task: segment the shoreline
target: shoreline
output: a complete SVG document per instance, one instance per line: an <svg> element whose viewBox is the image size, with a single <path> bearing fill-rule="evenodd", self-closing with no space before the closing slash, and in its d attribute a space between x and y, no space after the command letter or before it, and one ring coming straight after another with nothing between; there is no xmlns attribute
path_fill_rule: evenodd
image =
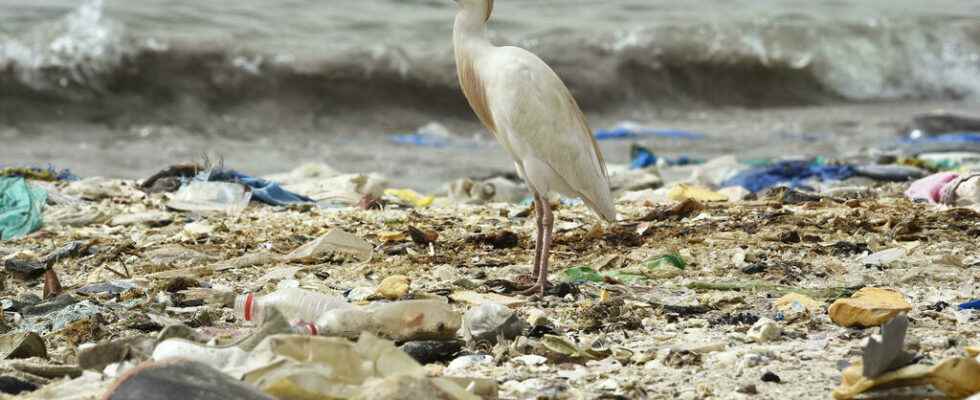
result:
<svg viewBox="0 0 980 400"><path fill-rule="evenodd" d="M171 164L200 161L202 154L224 159L226 165L257 177L284 172L306 162L324 163L342 172L376 172L386 175L396 187L406 187L425 192L437 192L443 184L455 179L513 171L512 162L469 113L442 118L409 109L399 109L384 113L361 112L324 118L322 126L312 127L287 116L268 118L259 112L247 110L221 117L214 115L188 125L158 123L97 123L54 119L44 123L0 125L0 158L6 165L66 167L81 176L141 179ZM600 141L600 146L608 163L629 163L629 145L634 142L647 146L657 154L674 157L682 155L705 159L732 153L743 159L794 156L847 157L864 154L870 149L890 146L904 136L898 133L918 114L944 108L949 111L980 109L980 103L962 102L909 101L901 102L756 109L639 109L588 115L593 130L606 129L626 120L661 129L678 129L706 134L705 140L656 139ZM469 141L470 146L436 148L392 143L389 134L409 133L430 122L442 123L457 138ZM417 166L408 171L404 165Z"/></svg>

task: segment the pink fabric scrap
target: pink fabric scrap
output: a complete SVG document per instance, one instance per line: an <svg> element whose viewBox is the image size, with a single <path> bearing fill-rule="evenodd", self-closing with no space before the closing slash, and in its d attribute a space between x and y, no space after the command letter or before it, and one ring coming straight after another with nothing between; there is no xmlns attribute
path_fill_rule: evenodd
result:
<svg viewBox="0 0 980 400"><path fill-rule="evenodd" d="M914 201L924 200L934 204L940 202L942 188L948 183L958 178L959 174L950 172L941 172L925 177L913 182L905 193L908 198Z"/></svg>

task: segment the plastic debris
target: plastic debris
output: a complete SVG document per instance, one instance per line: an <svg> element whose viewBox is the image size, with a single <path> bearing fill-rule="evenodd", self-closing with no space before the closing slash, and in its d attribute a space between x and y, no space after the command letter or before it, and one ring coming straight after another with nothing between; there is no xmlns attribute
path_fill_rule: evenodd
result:
<svg viewBox="0 0 980 400"><path fill-rule="evenodd" d="M458 386L457 381L445 378L426 378L422 367L406 353L398 349L390 342L376 337L368 333L360 334L356 344L345 339L310 336L276 335L267 337L250 352L241 352L234 357L220 360L203 358L199 361L220 369L231 376L257 387L263 392L277 398L294 398L298 396L343 399L366 398L390 398L377 396L379 388L376 379L387 379L402 376L424 380L432 384L420 398L479 399L476 395L465 390L473 382L464 380L464 386ZM491 395L496 396L496 387L490 385Z"/></svg>
<svg viewBox="0 0 980 400"><path fill-rule="evenodd" d="M47 195L46 191L40 188L33 187L20 177L0 177L0 240L8 240L18 238L34 232L42 226L42 215Z"/></svg>
<svg viewBox="0 0 980 400"><path fill-rule="evenodd" d="M904 346L905 337L908 325L908 319L904 314L900 314L881 326L881 339L877 340L873 337L869 338L868 344L864 348L862 376L873 379L889 371L896 370L912 363L915 355L905 351Z"/></svg>
<svg viewBox="0 0 980 400"><path fill-rule="evenodd" d="M459 202L467 204L481 204L498 202L509 203L516 203L527 196L528 192L522 183L513 181L504 177L497 176L491 178L480 180L476 180L468 178L460 179L450 183L447 188L450 199Z"/></svg>
<svg viewBox="0 0 980 400"><path fill-rule="evenodd" d="M384 279L377 288L377 294L382 297L391 300L397 300L406 296L410 289L411 280L407 276L401 275L394 275Z"/></svg>
<svg viewBox="0 0 980 400"><path fill-rule="evenodd" d="M630 169L641 169L652 166L656 166L661 163L668 166L675 166L699 164L704 161L693 159L687 156L681 156L675 159L661 158L645 147L634 144L630 146Z"/></svg>
<svg viewBox="0 0 980 400"><path fill-rule="evenodd" d="M415 133L399 134L390 135L389 140L394 143L426 147L442 148L451 146L454 147L477 147L480 143L474 139L470 140L457 137L452 134L447 127L438 122L434 121L418 128Z"/></svg>
<svg viewBox="0 0 980 400"><path fill-rule="evenodd" d="M464 339L468 342L487 342L494 345L500 337L508 340L517 337L528 327L527 323L516 314L513 309L501 304L486 303L471 309L464 314L462 331Z"/></svg>
<svg viewBox="0 0 980 400"><path fill-rule="evenodd" d="M789 293L774 301L774 306L781 311L787 311L792 310L795 304L801 305L806 311L812 314L816 314L822 310L822 304L807 296L796 293Z"/></svg>
<svg viewBox="0 0 980 400"><path fill-rule="evenodd" d="M766 166L753 168L742 172L722 182L721 186L742 186L754 193L779 185L786 185L792 188L800 187L808 179L814 178L823 181L843 180L853 176L857 173L851 165L826 165L809 161L782 161Z"/></svg>
<svg viewBox="0 0 980 400"><path fill-rule="evenodd" d="M414 207L427 207L433 203L435 197L421 195L410 189L386 189L384 192L385 195L394 197L401 201Z"/></svg>
<svg viewBox="0 0 980 400"><path fill-rule="evenodd" d="M198 213L212 213L216 212L231 215L238 215L247 207L252 195L251 191L246 190L246 187L240 184L223 182L207 182L193 181L179 189L174 197L166 206L176 210Z"/></svg>
<svg viewBox="0 0 980 400"><path fill-rule="evenodd" d="M758 343L763 343L776 340L782 335L782 330L776 322L767 318L761 318L754 324L752 326L747 333L748 337Z"/></svg>
<svg viewBox="0 0 980 400"><path fill-rule="evenodd" d="M974 300L972 301L966 302L959 305L958 308L962 310L971 309L980 309L980 300Z"/></svg>
<svg viewBox="0 0 980 400"><path fill-rule="evenodd" d="M249 187L252 194L252 199L271 205L278 206L301 203L306 203L315 202L312 198L291 192L281 187L279 183L259 178L252 177L233 170L216 169L204 172L198 179L214 182L231 182L243 184Z"/></svg>
<svg viewBox="0 0 980 400"><path fill-rule="evenodd" d="M366 331L388 339L399 341L448 339L454 337L461 324L461 316L447 304L437 300L406 300L384 304L373 304L368 306L328 310L311 323L301 323L298 328L314 335L347 337L353 338Z"/></svg>
<svg viewBox="0 0 980 400"><path fill-rule="evenodd" d="M682 201L690 199L704 202L719 201L728 201L728 196L722 194L711 190L707 188L698 186L694 186L681 183L670 189L667 195L668 198L675 201Z"/></svg>
<svg viewBox="0 0 980 400"><path fill-rule="evenodd" d="M289 320L312 321L329 310L349 308L353 307L343 298L338 296L330 296L297 288L284 288L263 296L257 296L253 293L248 293L236 297L234 305L235 315L242 320L250 322L263 321L265 314L269 308L275 308Z"/></svg>
<svg viewBox="0 0 980 400"><path fill-rule="evenodd" d="M828 309L828 313L832 321L841 326L848 327L869 327L878 326L890 320L902 312L908 312L912 307L900 292L891 289L875 288L863 288L855 293L849 298L836 300Z"/></svg>
<svg viewBox="0 0 980 400"><path fill-rule="evenodd" d="M918 386L930 384L952 398L963 398L980 392L980 363L967 348L968 357L949 357L931 367L923 364L909 364L915 361L914 355L904 350L904 337L909 323L903 313L881 327L881 339L870 338L864 350L862 359L843 370L841 385L833 391L833 397L838 400L846 400L871 390L909 386Z"/></svg>
<svg viewBox="0 0 980 400"><path fill-rule="evenodd" d="M285 261L294 262L315 262L317 259L326 255L339 253L349 255L362 262L368 262L373 256L374 248L371 244L358 237L344 231L335 229L314 240L303 245L281 258Z"/></svg>
<svg viewBox="0 0 980 400"><path fill-rule="evenodd" d="M731 158L692 180L694 172L708 164L630 170L627 165L609 166L618 187L644 187L634 201L617 201L620 224L600 224L581 202L559 202L552 256L554 286L541 298L513 294L528 285L528 265L533 262L534 210L530 203L501 205L494 199L452 201L439 192L430 207L414 208L391 196L371 201L386 203L384 209L357 207L371 191L382 197L373 174L341 175L320 164L268 179L299 195L323 194L318 207L248 207L236 216L216 213L202 217L162 210L173 194L140 192L135 181L105 180L84 188L89 195L45 205L43 232L0 244L0 265L10 260L31 262L41 273L56 272L66 292L46 300L38 277L22 281L8 272L0 299L3 311L0 333L41 333L50 363L36 358L2 360L0 375L35 390L29 398L99 398L114 380L135 368L154 342L153 354L217 361L211 366L237 380L259 369L263 387L350 387L354 398L436 393L432 378L446 379L476 395L501 380L500 398L723 397L754 384L759 397L778 391L803 398L825 395L830 387L804 388L811 377L836 380L848 359L872 334L829 323L827 306L869 284L902 292L921 340L910 341L926 371L915 393L949 384L952 391L968 392L970 364L951 345L967 344L975 331L975 309L958 307L975 301L970 272L980 261L974 253L977 213L973 207L927 207L905 200L904 186L856 176L842 182L805 181L814 191L780 189L752 196L741 186L722 188L715 179L750 167ZM363 358L351 359L340 368L254 351L265 338L337 335L355 339L363 330L396 339L411 359L430 364L411 378L373 376L357 384L336 383L334 372L358 369ZM291 287L343 298L350 311L331 310L304 322L295 317L257 326L234 315L235 296L241 293L265 294ZM462 329L464 312L492 302L508 307L529 326L509 340L466 346ZM740 202L671 201L666 195L675 183L702 186L730 198L726 190L738 190ZM871 151L839 162L911 165L932 170L934 165ZM410 277L408 290L381 300L376 288L384 277ZM167 213L173 221L109 225L110 220L147 212ZM644 261L674 251L683 254L684 271L665 260L648 269ZM60 182L44 187L49 192L70 193L71 183ZM973 166L961 163L953 172L964 178ZM321 326L317 322L330 313L337 323ZM773 326L784 331L777 339L765 334ZM511 177L498 175L490 179L521 185ZM447 374L481 378L458 382ZM352 233L317 241L342 229ZM973 181L965 180L957 189L969 190ZM876 385L894 370L871 380ZM329 351L320 341L310 345Z"/></svg>
<svg viewBox="0 0 980 400"><path fill-rule="evenodd" d="M892 248L870 254L860 259L859 262L864 265L879 266L886 265L894 261L896 261L906 256L908 251L903 248Z"/></svg>
<svg viewBox="0 0 980 400"><path fill-rule="evenodd" d="M613 140L634 139L644 137L652 137L668 139L703 140L706 136L701 133L679 130L655 129L641 126L639 124L627 121L619 124L613 128L609 129L599 129L594 134L596 140Z"/></svg>
<svg viewBox="0 0 980 400"><path fill-rule="evenodd" d="M931 203L939 203L941 199L942 188L948 183L956 179L960 174L945 172L931 175L916 181L912 183L906 192L906 196L915 201L925 201Z"/></svg>

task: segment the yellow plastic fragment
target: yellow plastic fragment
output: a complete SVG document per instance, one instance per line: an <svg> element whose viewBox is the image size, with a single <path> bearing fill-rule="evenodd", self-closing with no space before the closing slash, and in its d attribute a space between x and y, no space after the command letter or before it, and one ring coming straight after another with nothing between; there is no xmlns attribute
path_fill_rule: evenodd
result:
<svg viewBox="0 0 980 400"><path fill-rule="evenodd" d="M683 201L688 199L692 199L704 202L719 201L727 201L728 197L719 193L702 186L690 185L681 183L676 185L670 189L667 195L670 200L677 201Z"/></svg>
<svg viewBox="0 0 980 400"><path fill-rule="evenodd" d="M410 189L386 189L383 194L395 197L404 202L411 204L416 207L427 207L433 203L435 197L429 196L424 196Z"/></svg>

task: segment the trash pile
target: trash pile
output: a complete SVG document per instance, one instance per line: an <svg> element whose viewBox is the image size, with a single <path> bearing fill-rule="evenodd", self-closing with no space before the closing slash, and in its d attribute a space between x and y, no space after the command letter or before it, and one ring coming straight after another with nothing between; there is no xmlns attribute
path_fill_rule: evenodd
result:
<svg viewBox="0 0 980 400"><path fill-rule="evenodd" d="M883 395L964 398L980 392L980 278L980 200L976 158L919 153L913 156L880 156L874 160L783 159L745 161L732 156L685 162L660 161L609 166L620 221L604 226L579 202L556 199L552 282L544 296L525 297L517 293L529 287L535 235L534 208L518 178L504 174L460 179L431 195L393 186L379 174L343 174L325 165L309 164L287 173L259 178L209 163L173 165L139 182L95 177L68 179L17 175L0 177L0 261L5 271L0 292L0 398L55 399L187 398L192 399L617 398L798 397L847 399L882 389ZM633 154L651 159L653 151L634 148Z"/></svg>

